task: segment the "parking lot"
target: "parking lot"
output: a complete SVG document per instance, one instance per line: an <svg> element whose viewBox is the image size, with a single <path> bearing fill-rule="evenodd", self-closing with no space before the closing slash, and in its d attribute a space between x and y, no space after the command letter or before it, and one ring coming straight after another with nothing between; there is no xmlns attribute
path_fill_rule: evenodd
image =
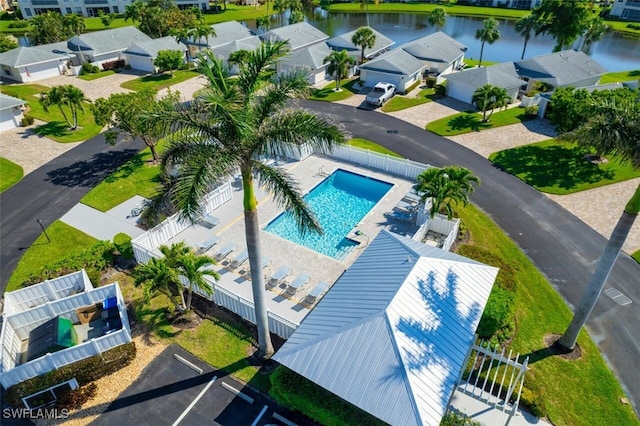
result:
<svg viewBox="0 0 640 426"><path fill-rule="evenodd" d="M96 426L103 425L127 425L131 424L166 425L203 425L207 424L222 425L291 425L296 424L289 420L286 412L276 406L262 395L234 380L222 371L216 370L176 345L172 345L166 349L145 369L140 377L128 388L91 424Z"/></svg>

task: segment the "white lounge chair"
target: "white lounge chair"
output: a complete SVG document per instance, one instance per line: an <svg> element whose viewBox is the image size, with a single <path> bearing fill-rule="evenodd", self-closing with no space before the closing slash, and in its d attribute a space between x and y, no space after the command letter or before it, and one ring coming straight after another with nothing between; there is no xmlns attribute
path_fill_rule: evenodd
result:
<svg viewBox="0 0 640 426"><path fill-rule="evenodd" d="M220 223L220 219L211 215L207 214L206 213L199 221L200 224L210 229L216 226Z"/></svg>
<svg viewBox="0 0 640 426"><path fill-rule="evenodd" d="M231 261L230 266L232 268L238 268L248 260L248 250L244 250L241 252Z"/></svg>
<svg viewBox="0 0 640 426"><path fill-rule="evenodd" d="M280 285L284 280L291 272L291 267L287 265L284 265L269 277L267 284L270 287L274 287Z"/></svg>
<svg viewBox="0 0 640 426"><path fill-rule="evenodd" d="M211 248L220 241L220 237L216 235L214 235L208 239L203 241L198 244L198 251L202 253L203 253L210 249Z"/></svg>
<svg viewBox="0 0 640 426"><path fill-rule="evenodd" d="M396 211L394 210L391 214L392 217L398 220L406 222L413 222L413 221L415 217L415 211L409 212Z"/></svg>
<svg viewBox="0 0 640 426"><path fill-rule="evenodd" d="M264 270L271 265L271 260L267 257L263 257L262 260L262 270ZM246 276L250 277L251 273L250 265L246 268L245 275Z"/></svg>
<svg viewBox="0 0 640 426"><path fill-rule="evenodd" d="M231 242L228 243L222 247L220 249L216 254L215 256L216 260L220 261L224 259L236 248L236 244Z"/></svg>
<svg viewBox="0 0 640 426"><path fill-rule="evenodd" d="M328 286L327 282L321 281L308 293L304 300L304 302L310 305L314 304L319 296L325 291Z"/></svg>
<svg viewBox="0 0 640 426"><path fill-rule="evenodd" d="M309 276L305 273L300 273L295 279L295 280L290 283L287 287L286 293L290 295L294 296L300 287L301 287L308 282L309 278Z"/></svg>

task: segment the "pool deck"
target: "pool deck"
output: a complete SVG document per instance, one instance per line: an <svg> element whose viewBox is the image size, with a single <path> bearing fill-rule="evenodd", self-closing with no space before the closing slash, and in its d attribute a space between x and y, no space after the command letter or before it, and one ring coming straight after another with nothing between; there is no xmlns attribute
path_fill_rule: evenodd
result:
<svg viewBox="0 0 640 426"><path fill-rule="evenodd" d="M314 155L302 161L281 164L297 181L301 190L305 194L335 170L339 168L389 182L394 185L360 222L356 228L363 233L360 237L355 237L352 232L348 237L359 240L361 244L342 260L337 260L267 232L261 231L262 256L269 258L272 264L264 270L267 277L284 265L290 266L292 270L285 283L291 282L301 273L307 273L310 278L304 286L300 287L294 296L286 295L286 283L267 292L268 310L296 323L300 323L310 310L300 303L306 295L318 282L323 281L332 285L355 260L360 253L382 228L405 235L412 235L418 229L414 225L391 218L389 214L413 185L410 181L328 158ZM204 253L212 256L223 246L231 242L235 247L234 251L214 267L222 276L218 282L221 287L252 301L251 282L244 275L248 262L234 270L228 265L236 255L246 249L241 186L238 180L233 185L233 198L209 214L221 221L211 229L196 223L164 244L169 245L180 240L194 247L215 235L220 237L220 241ZM261 230L283 210L274 201L268 193L258 189L257 195L259 205L258 212Z"/></svg>

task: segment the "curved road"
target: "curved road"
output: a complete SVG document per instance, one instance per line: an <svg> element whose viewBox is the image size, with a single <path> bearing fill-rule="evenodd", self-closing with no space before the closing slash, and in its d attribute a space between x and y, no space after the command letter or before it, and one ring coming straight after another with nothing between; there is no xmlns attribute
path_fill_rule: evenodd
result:
<svg viewBox="0 0 640 426"><path fill-rule="evenodd" d="M455 164L469 168L482 179L482 185L473 193L473 202L491 216L533 261L571 306L577 304L607 240L556 203L516 178L495 168L484 158L464 147L388 115L338 104L308 101L301 104L331 116L343 124L354 136L372 140L410 159L438 166ZM0 195L0 234L2 245L0 257L0 288L2 292L24 249L30 246L41 232L37 219L41 219L45 227L62 216L79 201L81 197L116 168L144 146L141 142L121 142L114 146L106 145L101 135L76 147L25 177L22 181ZM635 362L640 356L640 310L636 308L640 300L640 266L627 255L622 253L606 285L615 287L635 302L621 307L603 294L588 322L589 331L627 392L637 412L640 401L640 371ZM602 200L594 200L594 207L603 208Z"/></svg>

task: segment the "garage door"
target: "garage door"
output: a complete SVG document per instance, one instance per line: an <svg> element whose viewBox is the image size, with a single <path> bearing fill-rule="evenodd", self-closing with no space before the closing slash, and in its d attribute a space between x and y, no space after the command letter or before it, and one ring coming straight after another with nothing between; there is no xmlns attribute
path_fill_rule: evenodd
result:
<svg viewBox="0 0 640 426"><path fill-rule="evenodd" d="M128 61L132 69L148 72L155 72L155 68L153 65L153 60L149 57L144 57L131 55L127 55Z"/></svg>
<svg viewBox="0 0 640 426"><path fill-rule="evenodd" d="M367 70L361 70L361 79L363 80L366 87L374 87L377 83L382 82L387 82L393 84L397 87L399 87L400 81L401 76Z"/></svg>
<svg viewBox="0 0 640 426"><path fill-rule="evenodd" d="M447 81L447 95L452 98L472 104L472 101L471 101L473 93L468 85L466 85L457 81Z"/></svg>

